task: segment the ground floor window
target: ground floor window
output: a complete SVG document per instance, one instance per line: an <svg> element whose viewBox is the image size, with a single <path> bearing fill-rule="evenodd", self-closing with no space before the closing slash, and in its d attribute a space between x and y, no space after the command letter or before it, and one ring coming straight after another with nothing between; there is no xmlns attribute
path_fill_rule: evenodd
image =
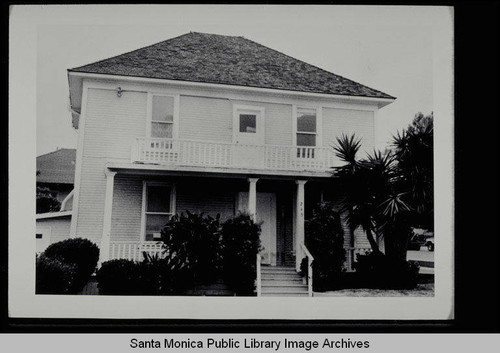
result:
<svg viewBox="0 0 500 353"><path fill-rule="evenodd" d="M143 239L146 241L153 241L161 239L161 230L175 212L175 187L173 184L169 184L157 182L145 182L143 192L143 230L144 234Z"/></svg>

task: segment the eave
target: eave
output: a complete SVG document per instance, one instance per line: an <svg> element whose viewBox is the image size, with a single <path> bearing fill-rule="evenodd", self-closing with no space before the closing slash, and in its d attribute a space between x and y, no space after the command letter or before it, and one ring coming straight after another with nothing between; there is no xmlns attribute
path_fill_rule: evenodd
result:
<svg viewBox="0 0 500 353"><path fill-rule="evenodd" d="M83 79L96 79L118 81L125 81L137 83L144 83L174 85L182 86L190 88L195 88L214 89L221 88L235 91L251 93L277 94L284 96L299 98L303 98L330 99L350 103L372 104L376 105L379 109L393 102L397 98L384 98L348 95L340 95L276 89L270 88L244 86L187 81L173 80L143 77L91 73L77 72L68 69L68 76L70 95L70 109L77 111L81 111L81 105L82 87Z"/></svg>

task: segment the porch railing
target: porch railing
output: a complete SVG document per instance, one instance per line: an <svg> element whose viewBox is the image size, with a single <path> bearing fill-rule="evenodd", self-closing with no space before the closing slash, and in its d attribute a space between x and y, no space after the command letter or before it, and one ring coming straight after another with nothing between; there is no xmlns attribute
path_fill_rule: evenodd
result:
<svg viewBox="0 0 500 353"><path fill-rule="evenodd" d="M345 268L347 272L351 272L355 270L352 267L352 266L356 260L356 255L360 254L364 255L372 250L370 247L348 247L350 248L346 248L346 255Z"/></svg>
<svg viewBox="0 0 500 353"><path fill-rule="evenodd" d="M303 171L325 171L334 166L340 165L340 161L335 155L332 147L314 147L270 145L254 145L175 139L147 138L137 138L132 148L131 162L159 164L179 166L193 166L239 168Z"/></svg>
<svg viewBox="0 0 500 353"><path fill-rule="evenodd" d="M256 256L256 273L257 271L256 278L256 285L257 297L260 297L262 293L261 286L262 286L261 275L261 258L262 258L260 253L259 252Z"/></svg>
<svg viewBox="0 0 500 353"><path fill-rule="evenodd" d="M163 254L162 243L158 242L136 242L116 241L110 243L110 254L109 259L125 259L135 261L142 261L144 258L143 253L145 252L152 256L162 256Z"/></svg>
<svg viewBox="0 0 500 353"><path fill-rule="evenodd" d="M313 269L312 265L314 260L314 258L311 254L307 248L304 243L301 243L301 248L303 252L307 258L308 270L307 274L308 292L308 296L311 297L313 296Z"/></svg>

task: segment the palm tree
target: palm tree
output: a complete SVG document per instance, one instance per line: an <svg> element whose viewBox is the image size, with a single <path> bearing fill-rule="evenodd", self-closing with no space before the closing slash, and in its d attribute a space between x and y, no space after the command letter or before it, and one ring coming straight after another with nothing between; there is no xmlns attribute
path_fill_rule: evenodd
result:
<svg viewBox="0 0 500 353"><path fill-rule="evenodd" d="M337 144L334 148L336 155L346 164L335 169L334 175L338 177L344 190L344 194L341 206L341 211L346 213L346 219L351 229L362 228L366 234L367 238L374 253L380 253L377 240L384 237L391 229L396 218L410 210L404 199L405 193L398 191L399 179L394 157L391 152L383 154L379 151L374 151L364 159L356 159L362 141L354 135L350 136L343 135L337 139Z"/></svg>
<svg viewBox="0 0 500 353"><path fill-rule="evenodd" d="M417 113L411 125L405 130L393 137L392 147L394 148L394 154L397 161L397 172L401 178L402 188L408 191L408 198L415 212L412 220L413 226L429 229L433 229L433 113L426 117L421 113Z"/></svg>
<svg viewBox="0 0 500 353"><path fill-rule="evenodd" d="M342 201L341 210L346 213L346 218L351 230L361 227L365 232L374 253L380 253L377 240L383 237L385 244L385 253L405 260L410 227L433 229L433 116L424 116L420 112L409 127L393 137L392 149L385 152L374 151L363 159L356 158L362 141L354 135L348 136L344 134L337 139L337 143L334 147L336 154L345 164L334 169L334 176L339 178L345 193Z"/></svg>

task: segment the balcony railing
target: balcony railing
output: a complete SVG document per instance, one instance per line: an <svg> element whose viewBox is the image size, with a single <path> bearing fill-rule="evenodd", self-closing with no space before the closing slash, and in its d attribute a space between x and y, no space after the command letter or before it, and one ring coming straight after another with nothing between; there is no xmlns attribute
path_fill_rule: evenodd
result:
<svg viewBox="0 0 500 353"><path fill-rule="evenodd" d="M331 147L314 147L267 145L253 145L226 143L173 139L147 138L138 138L132 148L132 162L182 166L218 167L301 171L328 171L331 167L341 164Z"/></svg>

